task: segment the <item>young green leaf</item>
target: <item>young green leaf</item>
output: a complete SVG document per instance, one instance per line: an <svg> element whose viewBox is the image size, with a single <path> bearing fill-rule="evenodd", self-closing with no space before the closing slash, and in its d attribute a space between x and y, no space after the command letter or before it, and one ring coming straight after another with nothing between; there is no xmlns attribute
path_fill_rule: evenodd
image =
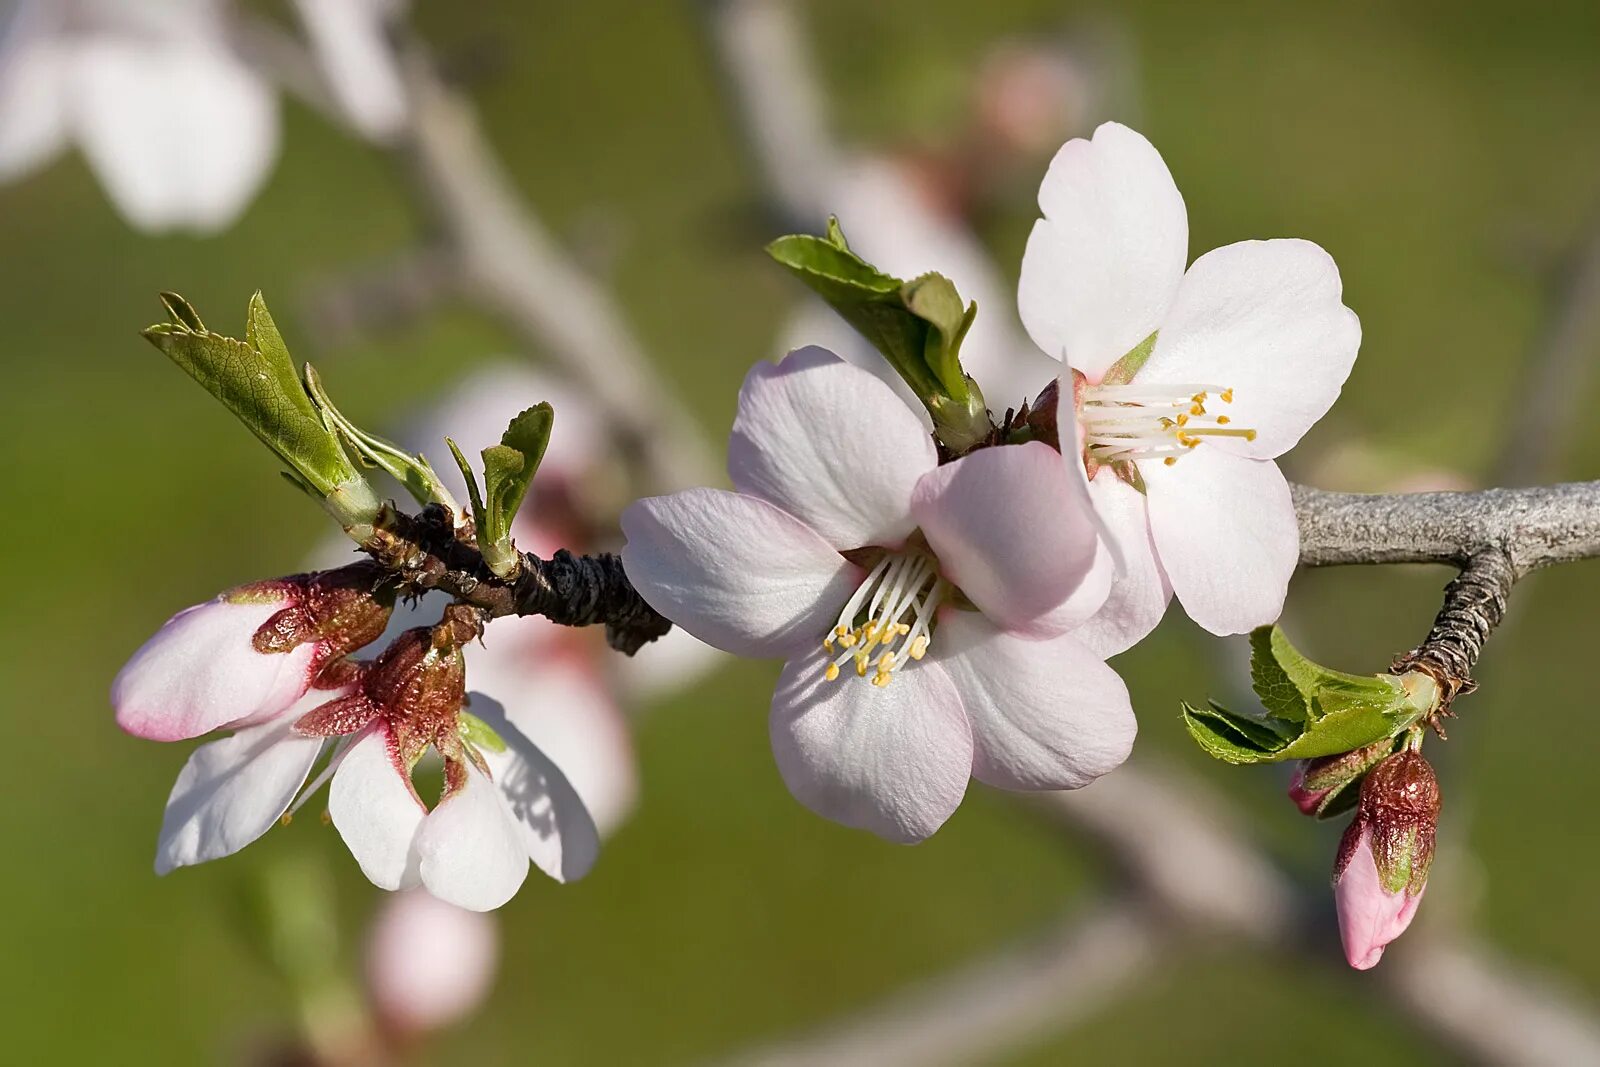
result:
<svg viewBox="0 0 1600 1067"><path fill-rule="evenodd" d="M486 522L479 530L480 545L491 568L498 574L503 566L515 570L516 556L511 541L511 526L546 450L553 423L553 409L549 403L541 403L519 413L510 423L499 444L484 450L484 507Z"/></svg>
<svg viewBox="0 0 1600 1067"><path fill-rule="evenodd" d="M383 438L357 427L332 402L312 365L307 363L304 370L306 388L311 395L325 425L336 434L364 465L381 468L403 485L411 496L420 504L441 503L454 514L460 514L459 506L423 455L409 453Z"/></svg>
<svg viewBox="0 0 1600 1067"><path fill-rule="evenodd" d="M176 294L162 293L161 298L173 320L143 330L143 336L212 394L283 461L303 485L310 486L347 530L372 522L380 503L323 421L300 380L259 291L250 298L244 341L208 331L193 307Z"/></svg>

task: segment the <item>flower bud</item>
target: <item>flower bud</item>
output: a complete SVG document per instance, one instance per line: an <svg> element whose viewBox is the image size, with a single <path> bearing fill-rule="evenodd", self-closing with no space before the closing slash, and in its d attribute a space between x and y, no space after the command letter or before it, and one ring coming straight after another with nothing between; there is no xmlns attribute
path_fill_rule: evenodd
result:
<svg viewBox="0 0 1600 1067"><path fill-rule="evenodd" d="M1294 771L1287 794L1303 814L1326 818L1342 813L1355 805L1359 794L1359 784L1368 771L1390 753L1394 743L1392 739L1386 738L1374 744L1342 754L1299 761Z"/></svg>
<svg viewBox="0 0 1600 1067"><path fill-rule="evenodd" d="M1435 772L1419 752L1408 749L1381 761L1368 772L1361 788L1357 814L1342 839L1335 867L1334 883L1342 943L1350 966L1364 970L1377 964L1386 946L1406 930L1419 905L1433 857L1440 796Z"/></svg>
<svg viewBox="0 0 1600 1067"><path fill-rule="evenodd" d="M113 682L111 697L118 724L132 735L169 742L196 737L218 728L258 723L287 709L315 684L324 668L382 634L395 598L382 570L367 562L332 571L275 579L242 586L175 615L131 657Z"/></svg>
<svg viewBox="0 0 1600 1067"><path fill-rule="evenodd" d="M464 910L417 889L387 896L375 920L367 942L364 967L367 987L379 1023L389 1035L403 1038L448 1026L465 1018L480 1006L492 987L499 950L495 920L488 914Z"/></svg>

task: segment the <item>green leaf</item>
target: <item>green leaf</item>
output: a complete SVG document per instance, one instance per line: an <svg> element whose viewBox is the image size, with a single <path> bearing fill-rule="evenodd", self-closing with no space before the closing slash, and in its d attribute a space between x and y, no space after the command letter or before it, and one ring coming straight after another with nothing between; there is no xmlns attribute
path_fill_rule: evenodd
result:
<svg viewBox="0 0 1600 1067"><path fill-rule="evenodd" d="M924 341L923 361L943 387L946 394L958 401L964 400L969 393L968 382L959 360L959 347L976 314L976 303L965 307L951 280L937 273L927 273L905 284L900 293L906 309L928 325Z"/></svg>
<svg viewBox="0 0 1600 1067"><path fill-rule="evenodd" d="M454 441L447 437L445 441L462 475L467 487L469 502L472 511L475 529L482 530L487 526L487 517L479 489L476 475L469 462Z"/></svg>
<svg viewBox="0 0 1600 1067"><path fill-rule="evenodd" d="M1427 711L1406 688L1401 679L1392 675L1354 675L1321 666L1298 652L1276 626L1258 628L1252 635L1252 684L1266 711L1265 718L1252 718L1229 712L1213 702L1208 710L1184 704L1183 715L1191 735L1209 755L1233 763L1255 763L1338 755L1399 735L1418 721Z"/></svg>
<svg viewBox="0 0 1600 1067"><path fill-rule="evenodd" d="M366 466L381 468L403 485L411 496L420 504L441 503L454 514L460 514L459 506L424 456L407 452L391 442L358 427L339 411L325 390L315 369L308 362L305 366L305 385L317 407L323 421Z"/></svg>
<svg viewBox="0 0 1600 1067"><path fill-rule="evenodd" d="M494 729L478 717L463 709L459 712L458 733L461 739L470 745L497 753L505 753L508 749L507 744Z"/></svg>
<svg viewBox="0 0 1600 1067"><path fill-rule="evenodd" d="M379 503L320 416L299 377L259 291L249 302L244 341L209 331L193 307L176 294L163 292L161 299L173 320L144 329L143 336L212 394L284 462L303 486L309 486L347 527L375 516Z"/></svg>
<svg viewBox="0 0 1600 1067"><path fill-rule="evenodd" d="M483 506L486 521L479 526L478 537L486 561L498 575L502 569L515 570L516 558L510 535L512 524L547 448L554 416L551 404L540 403L519 413L510 423L499 444L483 450L484 472L484 493Z"/></svg>

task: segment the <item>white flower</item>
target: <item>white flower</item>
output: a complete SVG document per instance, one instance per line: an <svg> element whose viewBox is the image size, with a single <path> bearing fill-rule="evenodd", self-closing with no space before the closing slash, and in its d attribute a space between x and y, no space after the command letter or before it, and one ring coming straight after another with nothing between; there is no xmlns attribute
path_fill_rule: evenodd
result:
<svg viewBox="0 0 1600 1067"><path fill-rule="evenodd" d="M71 141L81 148L119 212L136 228L154 231L181 229L209 232L225 228L237 218L267 175L278 148L278 111L273 91L231 49L224 33L222 0L21 0L0 35L0 180L19 176L47 163Z"/></svg>
<svg viewBox="0 0 1600 1067"><path fill-rule="evenodd" d="M365 955L366 985L382 1030L402 1038L447 1027L462 1020L482 1005L491 990L499 955L498 933L494 917L454 907L419 889L391 895L383 902L368 934Z"/></svg>
<svg viewBox="0 0 1600 1067"><path fill-rule="evenodd" d="M408 103L395 56L385 34L386 23L402 5L399 0L294 0L314 51L324 71L335 99L350 121L365 137L382 142L394 138L407 117Z"/></svg>
<svg viewBox="0 0 1600 1067"><path fill-rule="evenodd" d="M1008 789L1081 787L1125 759L1136 729L1126 691L1116 674L1066 631L1096 609L1105 596L1109 569L1095 566L1098 540L1080 477L1044 443L984 448L944 466L917 417L874 375L815 348L794 352L779 365L757 364L745 381L730 445L729 470L737 492L698 489L636 502L623 515L627 574L648 602L699 639L744 656L787 658L772 705L772 742L780 771L797 799L825 817L907 843L932 834L959 805L970 777Z"/></svg>
<svg viewBox="0 0 1600 1067"><path fill-rule="evenodd" d="M1360 339L1359 321L1341 302L1341 281L1333 260L1319 246L1303 240L1246 241L1218 248L1185 267L1188 239L1186 208L1159 153L1137 132L1108 122L1090 140L1072 139L1056 154L1039 192L1041 211L1023 261L1017 302L1023 322L1037 345L1081 376L1074 391L1096 507L1119 547L1125 567L1106 606L1080 635L1104 655L1126 649L1154 628L1174 592L1195 622L1218 635L1243 632L1278 618L1298 555L1298 530L1287 483L1273 460L1293 446L1332 405L1353 365ZM1148 358L1128 380L1104 380L1117 361L1153 337ZM1141 496L1112 467L1131 463L1147 489Z"/></svg>

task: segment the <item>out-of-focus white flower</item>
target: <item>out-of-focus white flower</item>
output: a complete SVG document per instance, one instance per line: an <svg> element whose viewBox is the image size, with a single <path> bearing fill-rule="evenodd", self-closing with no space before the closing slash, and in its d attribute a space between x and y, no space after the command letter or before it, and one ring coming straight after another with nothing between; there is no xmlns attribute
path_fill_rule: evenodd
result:
<svg viewBox="0 0 1600 1067"><path fill-rule="evenodd" d="M479 1008L490 992L499 958L498 926L493 916L458 908L419 889L390 895L381 904L367 938L364 970L368 993L382 1031L392 1036L405 1038L459 1023Z"/></svg>
<svg viewBox="0 0 1600 1067"><path fill-rule="evenodd" d="M295 5L339 106L363 135L382 142L395 136L409 113L407 98L393 50L385 34L386 24L405 5L398 0L295 0Z"/></svg>
<svg viewBox="0 0 1600 1067"><path fill-rule="evenodd" d="M0 180L20 176L48 162L71 142L82 150L119 212L136 228L153 231L182 229L212 233L233 223L266 178L279 146L279 118L274 92L231 48L224 32L224 0L20 0L0 29Z"/></svg>

